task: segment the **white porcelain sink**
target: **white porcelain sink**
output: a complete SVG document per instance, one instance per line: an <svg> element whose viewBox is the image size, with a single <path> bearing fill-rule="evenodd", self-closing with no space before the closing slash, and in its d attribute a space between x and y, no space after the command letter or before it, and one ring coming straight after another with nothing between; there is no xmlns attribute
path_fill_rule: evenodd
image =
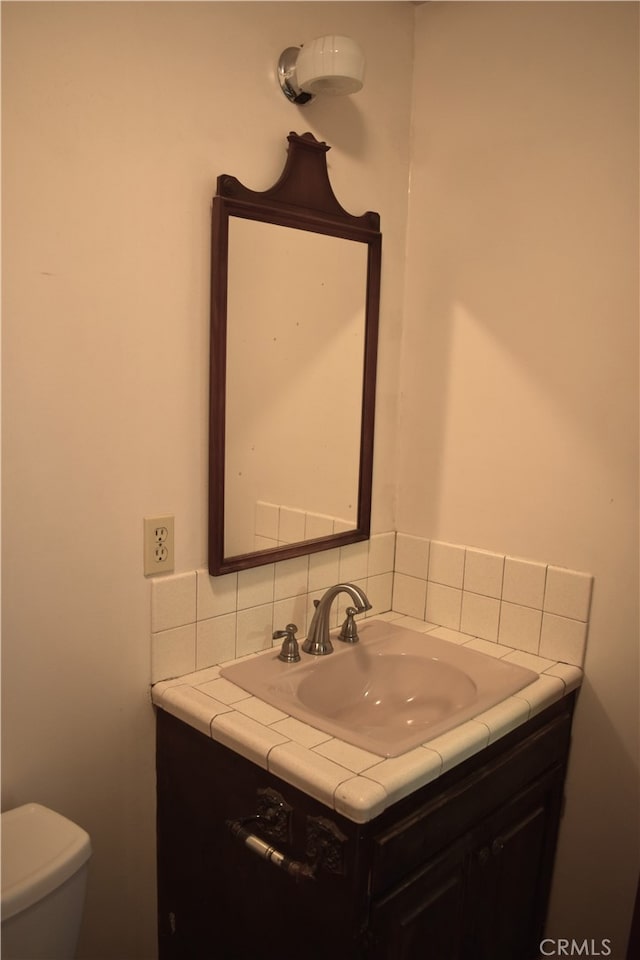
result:
<svg viewBox="0 0 640 960"><path fill-rule="evenodd" d="M353 645L334 640L334 653L321 657L301 653L301 662L287 665L278 659L278 647L252 658L221 668L222 676L283 711L345 741L385 757L397 756L437 736L480 713L533 682L539 676L532 671L445 640L383 621L372 620L359 624L360 642Z"/></svg>

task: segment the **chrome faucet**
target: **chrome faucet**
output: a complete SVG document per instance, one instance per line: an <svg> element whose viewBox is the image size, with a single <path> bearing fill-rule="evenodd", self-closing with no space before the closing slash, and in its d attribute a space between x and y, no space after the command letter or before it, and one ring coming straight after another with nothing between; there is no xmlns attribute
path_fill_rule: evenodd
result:
<svg viewBox="0 0 640 960"><path fill-rule="evenodd" d="M314 600L315 611L310 624L307 639L302 643L302 648L305 652L315 655L323 655L330 654L333 650L333 646L329 636L330 612L334 599L342 592L349 594L355 605L355 612L360 613L371 609L371 605L364 591L358 586L348 583L341 583L328 588L320 600ZM349 642L357 642L357 636L350 630ZM352 620L353 614L349 615Z"/></svg>

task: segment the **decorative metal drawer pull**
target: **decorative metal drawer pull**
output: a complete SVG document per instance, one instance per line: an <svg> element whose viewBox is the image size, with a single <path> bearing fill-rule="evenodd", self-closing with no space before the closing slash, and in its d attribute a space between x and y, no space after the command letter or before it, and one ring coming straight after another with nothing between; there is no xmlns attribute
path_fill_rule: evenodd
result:
<svg viewBox="0 0 640 960"><path fill-rule="evenodd" d="M314 867L306 863L294 860L281 852L255 834L250 832L239 820L228 820L227 825L233 835L245 843L247 848L265 860L297 879L315 879Z"/></svg>

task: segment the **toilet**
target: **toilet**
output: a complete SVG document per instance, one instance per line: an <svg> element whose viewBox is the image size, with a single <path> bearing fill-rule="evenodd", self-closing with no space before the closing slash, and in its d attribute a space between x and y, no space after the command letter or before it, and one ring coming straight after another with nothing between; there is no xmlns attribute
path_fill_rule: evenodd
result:
<svg viewBox="0 0 640 960"><path fill-rule="evenodd" d="M79 826L57 813L37 803L31 803L1 813L2 846L1 919L2 960L71 960L75 955L83 908L91 846L89 835Z"/></svg>

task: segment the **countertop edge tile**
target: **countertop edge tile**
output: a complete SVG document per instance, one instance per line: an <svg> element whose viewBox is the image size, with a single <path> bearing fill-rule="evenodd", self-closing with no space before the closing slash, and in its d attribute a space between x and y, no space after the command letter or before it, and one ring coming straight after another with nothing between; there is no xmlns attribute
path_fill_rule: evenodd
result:
<svg viewBox="0 0 640 960"><path fill-rule="evenodd" d="M333 806L336 811L355 823L363 824L377 817L389 805L387 792L382 785L362 776L355 776L340 783L335 789Z"/></svg>
<svg viewBox="0 0 640 960"><path fill-rule="evenodd" d="M232 708L202 693L192 686L182 685L172 687L164 692L158 705L167 712L209 736L211 723L219 715L230 712Z"/></svg>
<svg viewBox="0 0 640 960"><path fill-rule="evenodd" d="M265 726L273 729L273 725L287 719L289 715L257 697L253 696L236 701L232 705L234 709L248 717Z"/></svg>
<svg viewBox="0 0 640 960"><path fill-rule="evenodd" d="M515 652L514 648L507 646L496 641L486 640L482 638L476 637L466 642L465 646L469 649L475 650L489 656L499 659L505 658L510 654Z"/></svg>
<svg viewBox="0 0 640 960"><path fill-rule="evenodd" d="M311 751L316 753L347 769L352 774L357 775L379 763L380 759L379 755L347 743L337 738L331 738L314 746Z"/></svg>
<svg viewBox="0 0 640 960"><path fill-rule="evenodd" d="M214 739L262 767L268 770L268 755L273 748L286 743L286 738L255 720L235 710L221 714L213 719L210 729L210 736Z"/></svg>
<svg viewBox="0 0 640 960"><path fill-rule="evenodd" d="M152 692L159 688L168 688L172 686L185 685L196 687L204 683L220 677L220 668L218 664L176 677L158 681L152 684Z"/></svg>
<svg viewBox="0 0 640 960"><path fill-rule="evenodd" d="M583 673L582 669L574 665L558 662L552 667L545 670L542 676L549 676L558 677L563 681L565 688L565 695L580 687L583 679Z"/></svg>
<svg viewBox="0 0 640 960"><path fill-rule="evenodd" d="M309 749L310 749L328 740L332 739L331 734L326 733L294 717L287 715L283 720L274 722L272 725L273 729L280 733L289 740Z"/></svg>
<svg viewBox="0 0 640 960"><path fill-rule="evenodd" d="M426 743L425 747L437 752L441 756L443 773L477 753L488 745L490 732L486 724L472 719Z"/></svg>
<svg viewBox="0 0 640 960"><path fill-rule="evenodd" d="M353 773L322 756L294 742L287 742L281 745L276 745L269 753L267 770L333 809L335 793L339 785L345 781L353 778Z"/></svg>
<svg viewBox="0 0 640 960"><path fill-rule="evenodd" d="M502 702L478 715L473 719L486 725L489 731L489 744L493 743L525 722L529 717L530 708L527 701L512 696L507 698Z"/></svg>
<svg viewBox="0 0 640 960"><path fill-rule="evenodd" d="M439 777L442 771L442 758L440 754L426 746L420 746L397 757L384 759L377 765L368 769L361 775L365 778L369 779L383 787L388 797L388 806L412 793L417 789Z"/></svg>
<svg viewBox="0 0 640 960"><path fill-rule="evenodd" d="M226 703L232 706L239 701L252 697L250 693L223 677L218 677L206 682L198 685L202 693Z"/></svg>
<svg viewBox="0 0 640 960"><path fill-rule="evenodd" d="M181 677L154 682L151 686L151 699L153 704L160 705L163 697L168 690L177 686L192 686L189 681L188 677Z"/></svg>
<svg viewBox="0 0 640 960"><path fill-rule="evenodd" d="M554 661L540 656L536 654L532 654L524 651L515 650L511 653L508 653L504 658L506 662L511 662L532 670L540 674L554 665Z"/></svg>
<svg viewBox="0 0 640 960"><path fill-rule="evenodd" d="M514 694L514 698L524 700L529 706L529 716L532 717L557 701L565 695L565 685L563 679L546 674L541 674L536 681Z"/></svg>

